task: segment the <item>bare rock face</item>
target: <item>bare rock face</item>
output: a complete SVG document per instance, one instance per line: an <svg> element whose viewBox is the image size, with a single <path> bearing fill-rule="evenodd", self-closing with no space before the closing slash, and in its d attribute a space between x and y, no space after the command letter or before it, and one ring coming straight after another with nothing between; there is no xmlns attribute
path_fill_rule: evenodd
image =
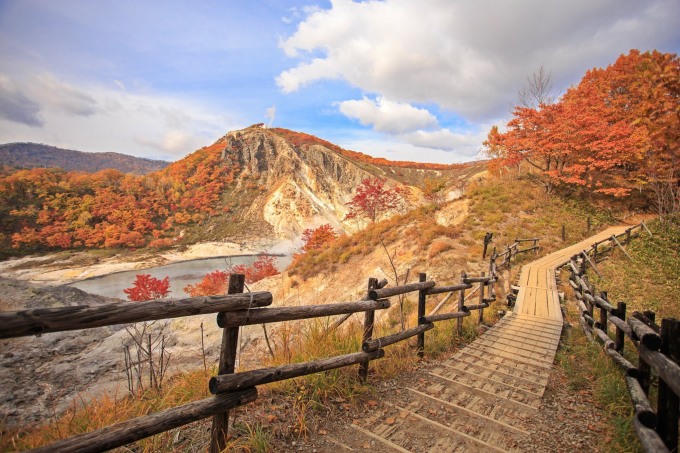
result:
<svg viewBox="0 0 680 453"><path fill-rule="evenodd" d="M117 332L122 327L108 327L77 331L54 333L39 336L0 340L0 401L0 419L5 420L10 426L18 424L25 425L44 419L47 414L62 413L70 403L63 396L87 392L92 381L113 371L119 360L111 354L101 354L101 341ZM0 278L0 308L4 311L15 311L26 309L111 303L116 299L90 295L73 287L40 287L26 282ZM88 353L98 348L100 352L94 355Z"/></svg>
<svg viewBox="0 0 680 453"><path fill-rule="evenodd" d="M123 325L63 332L47 333L43 335L0 340L0 419L8 426L27 426L43 423L61 415L68 409L103 395L122 397L128 394L127 379L124 362L123 343L131 344L131 338ZM161 330L166 336L166 349L170 354L168 378L179 372L203 368L203 345L207 363L210 367L218 361L222 331L217 325L214 313L159 321L149 328L154 332ZM97 305L121 301L116 299L93 295L68 286L38 286L27 282L0 278L0 310L4 311L82 305ZM260 342L262 334L260 326L248 326L240 331L242 349ZM239 362L251 360L247 354L239 354Z"/></svg>
<svg viewBox="0 0 680 453"><path fill-rule="evenodd" d="M342 221L347 211L346 204L352 197L356 187L367 177L386 177L385 172L377 166L367 164L361 165L319 144L297 146L270 130L254 126L243 130L231 132L220 140L225 146L222 157L233 156L242 168L241 184L253 183L266 189L251 206L248 213L253 219L261 218L272 226L277 238L293 238L299 236L303 229L313 225L328 223L342 230L349 226ZM398 184L392 180L390 184Z"/></svg>

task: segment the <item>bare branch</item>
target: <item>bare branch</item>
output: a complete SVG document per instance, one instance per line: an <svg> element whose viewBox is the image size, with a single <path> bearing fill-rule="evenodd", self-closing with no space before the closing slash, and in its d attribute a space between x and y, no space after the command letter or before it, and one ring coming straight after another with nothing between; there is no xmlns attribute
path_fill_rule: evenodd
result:
<svg viewBox="0 0 680 453"><path fill-rule="evenodd" d="M543 104L552 104L557 100L557 96L554 90L554 85L551 71L546 70L542 64L538 70L527 77L526 85L518 90L518 102L520 106L534 109L538 108Z"/></svg>

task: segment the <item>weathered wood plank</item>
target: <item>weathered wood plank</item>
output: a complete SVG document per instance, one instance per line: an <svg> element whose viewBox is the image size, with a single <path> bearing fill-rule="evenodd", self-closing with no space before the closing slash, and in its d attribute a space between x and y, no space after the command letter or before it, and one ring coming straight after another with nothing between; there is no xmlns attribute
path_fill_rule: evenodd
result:
<svg viewBox="0 0 680 453"><path fill-rule="evenodd" d="M113 425L106 428L75 436L38 449L29 450L34 453L67 452L65 451L82 453L99 452L123 446L130 443L210 416L256 400L258 392L254 387L236 392L215 396L169 409L155 414L140 417Z"/></svg>
<svg viewBox="0 0 680 453"><path fill-rule="evenodd" d="M437 286L427 289L426 292L427 295L434 295L438 294L458 291L472 288L472 284L464 283L466 284L462 284L447 286Z"/></svg>
<svg viewBox="0 0 680 453"><path fill-rule="evenodd" d="M387 336L375 339L364 341L362 345L362 350L365 352L371 352L392 344L399 342L434 328L434 324L430 323L424 323L412 328Z"/></svg>
<svg viewBox="0 0 680 453"><path fill-rule="evenodd" d="M295 307L284 307L266 308L219 313L217 318L217 322L220 327L237 326L249 325L305 319L349 313L354 313L387 308L391 305L388 300L371 300L369 301L349 302L332 304L303 306Z"/></svg>
<svg viewBox="0 0 680 453"><path fill-rule="evenodd" d="M380 349L369 353L359 352L313 361L266 368L233 374L215 376L209 380L209 388L212 394L219 394L253 386L279 381L347 366L370 360L376 360L384 357L384 350Z"/></svg>
<svg viewBox="0 0 680 453"><path fill-rule="evenodd" d="M384 299L393 296L421 290L431 288L435 286L435 281L425 281L427 282L422 282L393 287L372 290L368 293L371 300L375 300Z"/></svg>
<svg viewBox="0 0 680 453"><path fill-rule="evenodd" d="M631 317L626 321L639 340L648 348L654 350L658 350L661 346L661 338L659 334L637 318Z"/></svg>
<svg viewBox="0 0 680 453"><path fill-rule="evenodd" d="M650 349L642 343L638 345L638 349L641 358L655 370L664 381L673 391L676 395L680 395L680 366L661 353Z"/></svg>
<svg viewBox="0 0 680 453"><path fill-rule="evenodd" d="M122 324L173 318L246 309L271 305L273 296L268 292L255 292L246 294L206 296L180 299L157 300L144 302L123 302L94 306L83 306L44 308L11 312L0 312L0 339L54 332L84 329Z"/></svg>

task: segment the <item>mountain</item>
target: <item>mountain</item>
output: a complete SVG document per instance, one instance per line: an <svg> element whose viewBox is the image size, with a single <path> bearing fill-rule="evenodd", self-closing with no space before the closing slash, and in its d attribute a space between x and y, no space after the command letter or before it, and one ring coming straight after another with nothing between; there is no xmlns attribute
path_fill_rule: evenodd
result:
<svg viewBox="0 0 680 453"><path fill-rule="evenodd" d="M480 164L455 164L449 165L391 161L347 150L312 135L279 128L268 129L259 124L246 129L230 132L210 147L220 151L222 160L232 162L239 170L235 177L235 186L230 195L237 215L231 214L231 231L234 223L242 224L245 229L251 231L255 224L260 230L260 235L275 238L295 238L306 228L327 222L343 232L357 229L357 223L343 220L347 212L347 205L363 179L377 177L386 179L388 186L405 185L409 192L408 201L411 207L423 201L422 187L426 178L444 180L450 198L458 194L470 175L480 172ZM208 230L220 231L221 219L215 218L208 222Z"/></svg>
<svg viewBox="0 0 680 453"><path fill-rule="evenodd" d="M38 251L49 248L167 247L173 245L226 240L244 242L263 240L274 242L297 239L305 229L329 223L340 232L353 232L365 225L354 220L346 221L347 205L364 179L377 177L385 179L387 187L402 186L408 209L425 202L425 192L436 186L439 199L452 199L460 196L470 178L485 171L485 163L445 165L390 161L343 149L319 138L303 133L254 125L246 129L230 132L211 145L202 148L161 170L138 176L111 170L88 174L41 168L13 171L6 166L0 173L0 250Z"/></svg>
<svg viewBox="0 0 680 453"><path fill-rule="evenodd" d="M61 168L68 171L79 171L93 173L105 169L115 169L124 173L145 174L165 168L170 162L136 157L113 152L91 153L59 148L42 144L30 143L8 143L0 146L0 162L4 165L20 168Z"/></svg>

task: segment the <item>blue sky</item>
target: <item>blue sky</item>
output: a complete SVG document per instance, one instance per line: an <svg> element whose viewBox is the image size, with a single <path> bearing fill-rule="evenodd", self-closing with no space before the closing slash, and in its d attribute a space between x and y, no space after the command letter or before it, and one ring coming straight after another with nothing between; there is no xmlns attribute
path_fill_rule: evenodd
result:
<svg viewBox="0 0 680 453"><path fill-rule="evenodd" d="M219 138L227 132L261 122L314 134L344 147L389 159L450 163L474 159L490 126L507 122L519 88L541 64L552 73L558 93L577 82L588 68L607 65L632 48L678 53L680 46L680 3L676 0L587 0L557 1L529 0L464 0L304 1L187 1L0 0L0 143L28 141L87 151L112 151L173 161Z"/></svg>

